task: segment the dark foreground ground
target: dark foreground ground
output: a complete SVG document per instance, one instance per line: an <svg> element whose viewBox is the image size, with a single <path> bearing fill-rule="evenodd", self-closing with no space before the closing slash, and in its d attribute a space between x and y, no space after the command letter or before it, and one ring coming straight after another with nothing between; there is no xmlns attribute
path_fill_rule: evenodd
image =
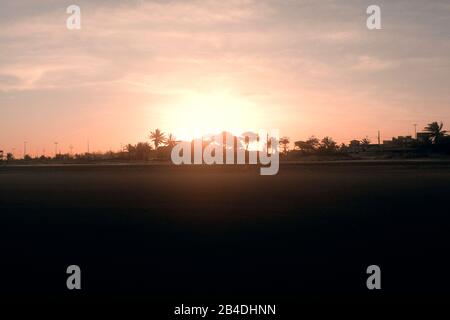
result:
<svg viewBox="0 0 450 320"><path fill-rule="evenodd" d="M260 176L257 167L233 167L111 166L0 167L0 226L1 272L0 297L95 298L138 298L154 302L180 303L217 301L223 303L228 301L269 303L328 298L423 298L448 297L450 290L449 236L450 216L450 168L449 164L344 164L306 164L284 165L277 176ZM77 292L66 290L66 267L72 264L80 265L82 272L82 290ZM366 287L366 267L373 264L380 265L382 274L382 291L369 291Z"/></svg>

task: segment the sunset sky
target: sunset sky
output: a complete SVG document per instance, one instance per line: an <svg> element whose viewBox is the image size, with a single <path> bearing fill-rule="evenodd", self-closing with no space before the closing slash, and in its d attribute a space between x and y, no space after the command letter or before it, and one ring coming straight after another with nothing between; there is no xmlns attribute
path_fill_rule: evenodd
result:
<svg viewBox="0 0 450 320"><path fill-rule="evenodd" d="M62 152L68 152L70 144L74 146L74 152L85 152L88 139L92 150L118 150L122 144L146 141L150 130L157 128L180 135L188 130L237 130L280 129L280 134L301 141L312 135L320 136L329 135L341 143L368 135L375 142L378 128L384 140L396 135L413 135L415 122L421 129L430 121L442 121L450 130L450 2L446 0L363 1L265 0L161 0L157 1L31 0L6 1L0 0L0 150L10 152L14 147L16 156L21 156L24 140L30 154L54 153L54 141L58 142ZM368 30L366 9L369 4L379 4L382 11L382 30ZM73 3L81 7L81 30L68 30L66 8Z"/></svg>

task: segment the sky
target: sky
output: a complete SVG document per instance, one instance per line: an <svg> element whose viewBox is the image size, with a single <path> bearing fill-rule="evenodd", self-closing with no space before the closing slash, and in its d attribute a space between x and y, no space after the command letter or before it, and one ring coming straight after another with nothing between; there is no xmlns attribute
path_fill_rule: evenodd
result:
<svg viewBox="0 0 450 320"><path fill-rule="evenodd" d="M311 135L332 137L340 143L369 136L375 143L378 129L385 140L393 136L414 134L414 123L420 129L432 121L441 121L450 129L450 2L446 0L347 1L329 0L175 0L144 1L92 0L24 0L10 1L0 0L0 149L21 157L25 140L28 154L54 154L56 141L60 151L86 152L88 140L91 151L119 150L121 145L148 140L149 131L158 128L186 139L189 132L230 130L234 132L264 129L280 129L280 135L290 137L292 141L307 139ZM380 5L382 30L368 30L366 8L372 4ZM73 3L81 8L81 30L68 30L66 8Z"/></svg>

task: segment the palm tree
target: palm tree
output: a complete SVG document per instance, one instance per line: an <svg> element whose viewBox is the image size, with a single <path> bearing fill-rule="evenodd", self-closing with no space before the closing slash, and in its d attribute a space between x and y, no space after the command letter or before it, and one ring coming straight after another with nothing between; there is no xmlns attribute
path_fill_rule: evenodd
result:
<svg viewBox="0 0 450 320"><path fill-rule="evenodd" d="M173 147L180 141L177 141L175 136L171 133L170 133L167 138L166 140L165 138L165 142L169 147Z"/></svg>
<svg viewBox="0 0 450 320"><path fill-rule="evenodd" d="M270 150L268 149L272 150L272 141L273 140L269 139L269 135L267 132L266 137L266 139L267 153L270 154L272 153L268 151Z"/></svg>
<svg viewBox="0 0 450 320"><path fill-rule="evenodd" d="M242 134L240 138L241 141L242 139L245 146L245 150L248 151L250 143L250 141L251 141L255 142L253 141L257 140L257 134L253 132L250 131L242 133Z"/></svg>
<svg viewBox="0 0 450 320"><path fill-rule="evenodd" d="M159 145L163 144L166 138L165 139L165 135L160 129L156 129L154 132L150 132L150 137L149 135L150 140L154 143L155 146L155 150L157 150L159 146Z"/></svg>
<svg viewBox="0 0 450 320"><path fill-rule="evenodd" d="M245 136L244 138L245 150L248 151L249 144L250 142L250 138L249 136Z"/></svg>
<svg viewBox="0 0 450 320"><path fill-rule="evenodd" d="M364 146L366 146L370 145L371 141L367 135L366 137L361 140L361 144Z"/></svg>
<svg viewBox="0 0 450 320"><path fill-rule="evenodd" d="M444 137L447 131L446 130L442 130L443 128L443 123L438 124L438 122L433 122L429 124L424 128L424 131L429 133L435 144L439 142L440 141L442 137Z"/></svg>

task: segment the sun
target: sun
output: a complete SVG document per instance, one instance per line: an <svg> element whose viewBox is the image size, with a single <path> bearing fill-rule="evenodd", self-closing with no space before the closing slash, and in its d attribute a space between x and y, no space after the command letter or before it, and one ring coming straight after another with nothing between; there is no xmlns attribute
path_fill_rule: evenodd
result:
<svg viewBox="0 0 450 320"><path fill-rule="evenodd" d="M258 129L259 115L258 109L252 101L241 96L224 91L206 93L190 92L183 95L179 102L175 105L171 107L167 115L167 122L170 130L179 140L190 140L208 134L228 131L239 136L242 132Z"/></svg>

